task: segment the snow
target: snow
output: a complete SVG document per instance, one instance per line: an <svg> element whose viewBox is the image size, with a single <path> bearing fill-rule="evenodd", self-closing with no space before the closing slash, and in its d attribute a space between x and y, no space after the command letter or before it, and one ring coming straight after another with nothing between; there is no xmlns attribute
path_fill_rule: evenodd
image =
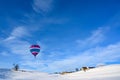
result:
<svg viewBox="0 0 120 80"><path fill-rule="evenodd" d="M116 65L114 65L104 66L88 70L89 71L83 72L85 71L80 71L76 72L63 75L57 74L50 74L41 72L31 71L14 71L4 70L0 70L0 80L120 80L120 64Z"/></svg>
<svg viewBox="0 0 120 80"><path fill-rule="evenodd" d="M17 71L19 72L15 72L11 75L13 76L12 79L13 80L66 80L64 79L59 75L51 74L50 74L38 72L33 72L35 71L29 72L25 72Z"/></svg>
<svg viewBox="0 0 120 80"><path fill-rule="evenodd" d="M10 73L10 69L0 69L0 80L2 79L7 80L5 79L9 78Z"/></svg>
<svg viewBox="0 0 120 80"><path fill-rule="evenodd" d="M65 75L64 77L65 77L70 80L120 80L120 65L110 65L108 66L104 66L92 69L91 69L87 71L86 72L82 71L77 72Z"/></svg>

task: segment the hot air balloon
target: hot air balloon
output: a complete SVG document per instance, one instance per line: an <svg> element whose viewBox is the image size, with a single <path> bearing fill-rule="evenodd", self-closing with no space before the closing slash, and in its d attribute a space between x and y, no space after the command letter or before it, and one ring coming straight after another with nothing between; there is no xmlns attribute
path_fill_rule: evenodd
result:
<svg viewBox="0 0 120 80"><path fill-rule="evenodd" d="M30 51L34 56L35 58L36 56L36 54L37 56L40 51L40 46L38 45L31 45L30 47Z"/></svg>

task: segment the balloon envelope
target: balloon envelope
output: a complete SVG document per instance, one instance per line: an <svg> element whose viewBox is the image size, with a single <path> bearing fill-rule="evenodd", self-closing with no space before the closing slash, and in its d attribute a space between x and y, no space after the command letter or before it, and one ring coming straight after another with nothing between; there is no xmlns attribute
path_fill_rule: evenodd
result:
<svg viewBox="0 0 120 80"><path fill-rule="evenodd" d="M36 56L40 51L40 46L38 45L31 45L30 47L30 51L36 58Z"/></svg>

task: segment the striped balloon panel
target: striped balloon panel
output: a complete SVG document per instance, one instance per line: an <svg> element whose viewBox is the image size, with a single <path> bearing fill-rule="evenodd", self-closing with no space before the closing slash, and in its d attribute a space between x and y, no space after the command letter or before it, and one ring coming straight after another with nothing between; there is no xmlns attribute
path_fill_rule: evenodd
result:
<svg viewBox="0 0 120 80"><path fill-rule="evenodd" d="M32 53L35 57L38 53L36 52L32 52Z"/></svg>
<svg viewBox="0 0 120 80"><path fill-rule="evenodd" d="M32 53L35 52L39 53L40 51L40 49L36 48L32 48L34 49L30 49L31 54Z"/></svg>
<svg viewBox="0 0 120 80"><path fill-rule="evenodd" d="M40 46L38 45L33 45L29 48L40 48Z"/></svg>

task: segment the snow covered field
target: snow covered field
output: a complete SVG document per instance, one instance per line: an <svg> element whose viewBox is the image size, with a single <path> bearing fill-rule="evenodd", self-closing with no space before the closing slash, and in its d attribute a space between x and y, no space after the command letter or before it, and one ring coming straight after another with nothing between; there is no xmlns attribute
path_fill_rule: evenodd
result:
<svg viewBox="0 0 120 80"><path fill-rule="evenodd" d="M64 75L55 74L51 74L39 72L29 71L24 72L20 71L12 71L6 70L8 71L4 70L0 70L0 80L120 80L120 65L108 65L110 66L105 66L92 69L85 72L84 71L80 71Z"/></svg>
<svg viewBox="0 0 120 80"><path fill-rule="evenodd" d="M92 69L85 72L81 71L69 74L65 75L64 77L65 77L69 80L120 80L120 65L108 65L110 66L105 66Z"/></svg>

